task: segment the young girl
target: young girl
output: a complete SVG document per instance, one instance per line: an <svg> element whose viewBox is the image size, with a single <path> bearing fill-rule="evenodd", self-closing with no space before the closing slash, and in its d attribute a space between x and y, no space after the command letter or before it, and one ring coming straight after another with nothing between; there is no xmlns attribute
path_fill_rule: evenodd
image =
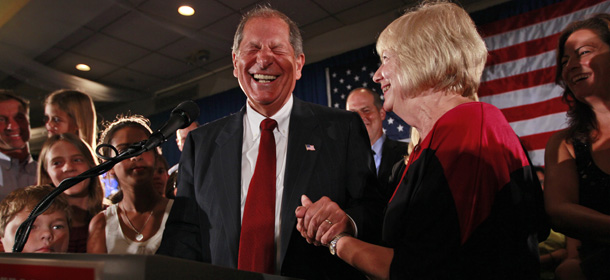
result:
<svg viewBox="0 0 610 280"><path fill-rule="evenodd" d="M95 106L91 98L87 94L73 90L59 90L50 94L44 102L45 110L44 122L50 138L53 135L64 133L72 133L77 135L93 148L96 145L97 121Z"/></svg>
<svg viewBox="0 0 610 280"><path fill-rule="evenodd" d="M47 139L42 148L38 165L38 184L46 184L57 186L65 179L76 176L98 164L88 144L75 135L70 133L63 133L65 134L54 135ZM68 252L82 253L86 252L87 246L88 232L89 222L96 214L102 210L102 203L104 195L102 187L98 178L94 177L83 181L64 191L72 208L73 215L72 224L70 230L70 244Z"/></svg>
<svg viewBox="0 0 610 280"><path fill-rule="evenodd" d="M148 151L138 156L124 160L115 165L109 173L116 178L123 195L122 200L94 217L90 226L90 236L87 247L89 253L134 254L154 254L160 244L165 224L173 202L160 195L153 187L153 175L155 163L155 151ZM100 143L114 145L119 153L125 150L132 144L149 138L151 134L147 119L140 116L132 116L130 117L120 117L108 126L102 134ZM103 149L104 156L113 156L109 149Z"/></svg>

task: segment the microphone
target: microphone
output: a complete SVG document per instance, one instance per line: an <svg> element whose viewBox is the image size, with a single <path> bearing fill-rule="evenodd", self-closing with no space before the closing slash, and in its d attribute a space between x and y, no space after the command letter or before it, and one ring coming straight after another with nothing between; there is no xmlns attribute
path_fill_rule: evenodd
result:
<svg viewBox="0 0 610 280"><path fill-rule="evenodd" d="M186 128L199 116L200 112L199 107L192 101L188 100L181 103L175 108L172 111L170 115L170 119L158 130L152 134L143 146L144 151L150 150L158 146L165 141L179 129Z"/></svg>

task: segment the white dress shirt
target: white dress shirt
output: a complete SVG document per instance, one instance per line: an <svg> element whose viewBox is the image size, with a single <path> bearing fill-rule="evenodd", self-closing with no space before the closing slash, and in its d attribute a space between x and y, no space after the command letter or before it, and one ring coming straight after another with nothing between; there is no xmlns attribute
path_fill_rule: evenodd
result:
<svg viewBox="0 0 610 280"><path fill-rule="evenodd" d="M385 133L383 133L381 137L372 145L372 149L374 153L374 156L373 156L376 168L376 170L377 174L378 174L382 156L383 147L386 137Z"/></svg>

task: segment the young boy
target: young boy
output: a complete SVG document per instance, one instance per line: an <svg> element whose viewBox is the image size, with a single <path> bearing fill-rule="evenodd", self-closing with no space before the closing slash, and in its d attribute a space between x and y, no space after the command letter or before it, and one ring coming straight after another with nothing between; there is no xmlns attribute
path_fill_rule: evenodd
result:
<svg viewBox="0 0 610 280"><path fill-rule="evenodd" d="M42 215L38 216L31 228L30 234L22 252L32 253L65 252L68 250L69 238L69 226L71 218L71 209L64 194L60 194ZM36 205L41 200L55 188L47 185L39 185L18 189L13 191L5 198L0 203L0 240L4 248L4 252L12 252L13 246L15 242L15 233L23 221L27 219L31 211Z"/></svg>

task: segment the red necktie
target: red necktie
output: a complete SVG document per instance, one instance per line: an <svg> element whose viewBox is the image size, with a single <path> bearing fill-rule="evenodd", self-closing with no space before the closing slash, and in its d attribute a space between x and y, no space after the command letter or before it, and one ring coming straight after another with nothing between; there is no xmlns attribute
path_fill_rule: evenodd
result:
<svg viewBox="0 0 610 280"><path fill-rule="evenodd" d="M261 132L259 150L254 173L249 186L242 221L238 261L238 269L256 272L274 274L275 261L275 248L274 243L275 221L276 164L275 140L273 130L277 125L277 121L267 118L260 124Z"/></svg>

